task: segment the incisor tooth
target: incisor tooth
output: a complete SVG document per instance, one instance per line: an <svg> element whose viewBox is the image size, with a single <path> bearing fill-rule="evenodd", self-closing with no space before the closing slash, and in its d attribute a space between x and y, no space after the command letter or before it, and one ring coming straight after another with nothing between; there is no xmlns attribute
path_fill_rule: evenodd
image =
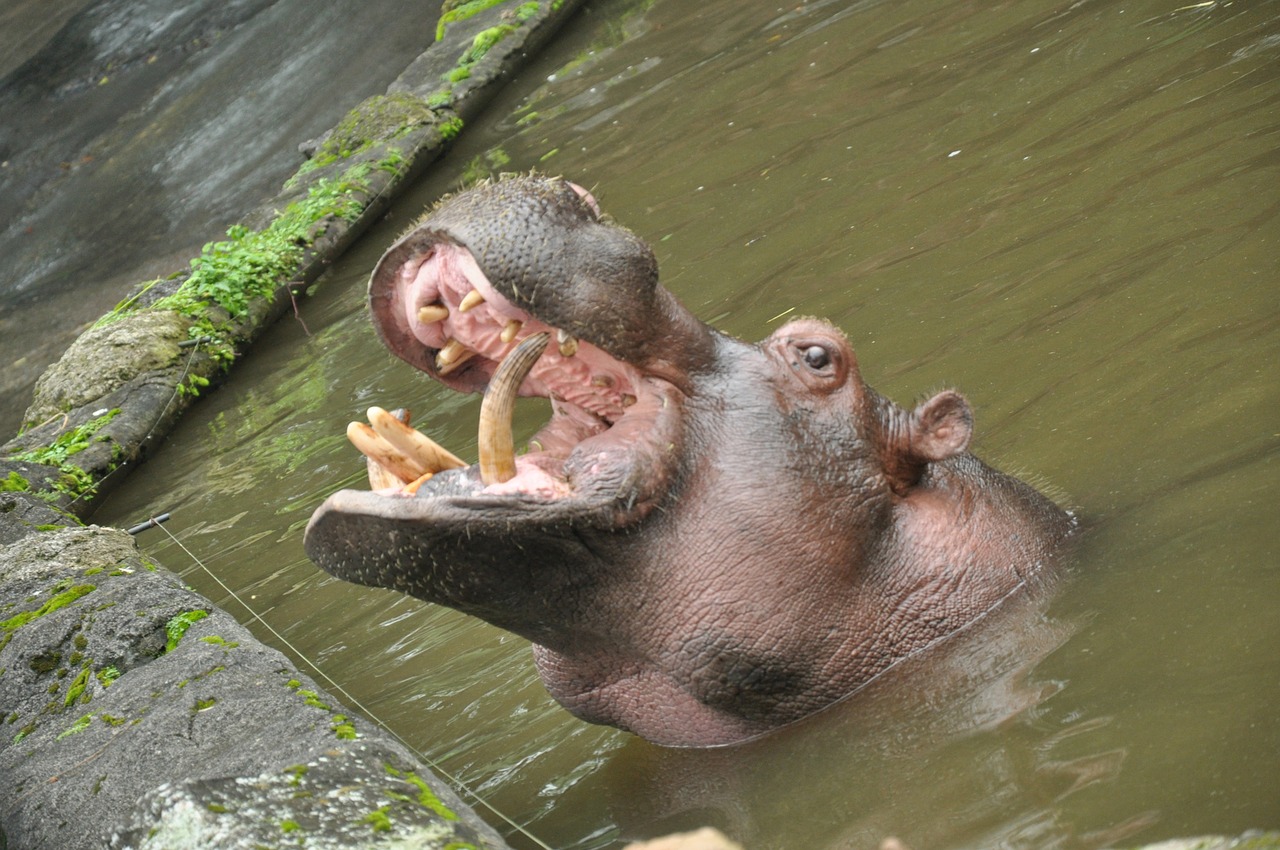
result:
<svg viewBox="0 0 1280 850"><path fill-rule="evenodd" d="M575 355L578 348L578 340L563 330L558 330L557 335L558 349L561 355L567 358Z"/></svg>
<svg viewBox="0 0 1280 850"><path fill-rule="evenodd" d="M473 289L459 302L458 310L463 313L467 312L480 304L484 303L485 299L478 290Z"/></svg>
<svg viewBox="0 0 1280 850"><path fill-rule="evenodd" d="M514 319L510 319L505 325L500 334L500 339L504 344L508 344L514 339L521 329L523 324L520 320Z"/></svg>
<svg viewBox="0 0 1280 850"><path fill-rule="evenodd" d="M435 365L440 375L446 375L460 366L476 354L455 339L449 339L436 355Z"/></svg>
<svg viewBox="0 0 1280 850"><path fill-rule="evenodd" d="M515 453L512 432L512 416L517 390L549 343L549 334L544 332L529 336L514 348L495 371L482 401L478 438L479 462L482 482L486 485L507 482L516 475Z"/></svg>
<svg viewBox="0 0 1280 850"><path fill-rule="evenodd" d="M421 464L397 449L379 435L375 430L365 423L353 422L347 426L347 437L359 451L390 474L399 479L398 484L411 481L419 477L427 471Z"/></svg>
<svg viewBox="0 0 1280 850"><path fill-rule="evenodd" d="M417 316L418 320L425 324L430 324L438 322L448 318L449 314L448 308L442 304L437 303L422 306L419 310Z"/></svg>
<svg viewBox="0 0 1280 850"><path fill-rule="evenodd" d="M373 459L366 456L367 474L371 489L376 490L403 486L404 482L392 472ZM410 413L407 409L397 409L389 414L405 424L409 425Z"/></svg>
<svg viewBox="0 0 1280 850"><path fill-rule="evenodd" d="M460 468L466 466L464 462L421 432L402 422L392 414L378 407L370 407L367 412L368 419L374 431L394 448L410 457L422 466L426 472L434 473L447 469Z"/></svg>

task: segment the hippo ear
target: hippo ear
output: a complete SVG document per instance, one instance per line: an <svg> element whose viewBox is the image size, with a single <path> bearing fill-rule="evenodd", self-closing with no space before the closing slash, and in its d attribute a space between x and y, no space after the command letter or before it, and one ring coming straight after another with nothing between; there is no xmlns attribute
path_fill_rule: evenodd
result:
<svg viewBox="0 0 1280 850"><path fill-rule="evenodd" d="M965 398L957 392L949 390L940 393L919 405L910 415L909 436L909 453L917 462L931 462L943 460L964 452L970 441L973 425L973 415L969 404Z"/></svg>
<svg viewBox="0 0 1280 850"><path fill-rule="evenodd" d="M897 424L887 431L894 436L885 447L884 470L890 487L900 496L906 496L917 483L929 463L945 460L966 451L972 432L972 411L966 399L955 391L944 391L919 405L915 410L909 413L895 407L892 415Z"/></svg>

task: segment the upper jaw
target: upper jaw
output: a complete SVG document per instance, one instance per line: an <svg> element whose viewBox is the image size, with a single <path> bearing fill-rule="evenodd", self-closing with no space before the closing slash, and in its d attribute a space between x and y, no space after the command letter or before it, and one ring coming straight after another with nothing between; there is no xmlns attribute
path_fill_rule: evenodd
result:
<svg viewBox="0 0 1280 850"><path fill-rule="evenodd" d="M570 336L509 301L489 280L469 251L441 233L408 257L398 257L394 274L375 275L370 294L376 326L392 351L455 390L495 392L489 388L504 359L525 340L546 333L549 344L525 375L516 379L519 395L551 398L553 416L531 441L529 453L514 458L514 475L505 480L491 480L476 468L484 466L485 411L482 407L481 464L465 466L458 461L443 468L424 457L410 457L408 466L398 466L387 447L378 448L378 431L394 439L396 449L405 445L386 429L409 431L375 408L370 411L371 428L352 423L365 437L348 432L370 459L371 485L379 496L413 502L396 506L395 515L423 520L441 515L426 502L441 499L483 510L495 496L545 505L554 502L580 515L596 511L609 516L608 525L636 522L663 496L674 470L684 396L672 383L642 367L614 357L589 340ZM409 444L430 442L424 435L401 434ZM431 473L427 481L417 480L421 471ZM340 507L326 503L322 510ZM354 508L349 499L341 506Z"/></svg>

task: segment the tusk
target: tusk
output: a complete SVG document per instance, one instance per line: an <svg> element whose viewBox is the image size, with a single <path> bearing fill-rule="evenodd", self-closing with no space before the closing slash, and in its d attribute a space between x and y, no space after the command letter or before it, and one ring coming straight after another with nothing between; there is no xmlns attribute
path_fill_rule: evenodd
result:
<svg viewBox="0 0 1280 850"><path fill-rule="evenodd" d="M459 312L464 313L485 302L484 296L477 290L472 289L460 302L458 308Z"/></svg>
<svg viewBox="0 0 1280 850"><path fill-rule="evenodd" d="M370 407L367 412L369 422L376 434L398 451L410 457L423 467L425 472L435 473L446 469L461 468L467 465L463 461L419 431L406 424L384 409L377 407Z"/></svg>
<svg viewBox="0 0 1280 850"><path fill-rule="evenodd" d="M417 316L418 320L425 324L432 324L448 318L449 314L448 308L442 304L437 303L423 306L419 308Z"/></svg>
<svg viewBox="0 0 1280 850"><path fill-rule="evenodd" d="M544 332L529 336L513 349L497 368L483 398L480 414L478 442L481 479L486 486L508 481L516 475L515 454L512 432L512 416L517 390L549 343L549 334Z"/></svg>
<svg viewBox="0 0 1280 850"><path fill-rule="evenodd" d="M358 450L381 468L386 473L399 479L393 486L414 480L427 471L421 464L397 449L379 435L366 423L352 422L347 426L347 437ZM375 482L371 476L371 485Z"/></svg>

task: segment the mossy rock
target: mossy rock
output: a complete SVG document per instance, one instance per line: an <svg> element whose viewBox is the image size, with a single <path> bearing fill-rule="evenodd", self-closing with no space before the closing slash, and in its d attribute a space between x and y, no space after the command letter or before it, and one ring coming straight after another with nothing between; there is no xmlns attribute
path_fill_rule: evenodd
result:
<svg viewBox="0 0 1280 850"><path fill-rule="evenodd" d="M432 123L436 120L434 113L424 101L406 92L372 96L355 107L332 129L318 141L311 156L320 166L341 158L347 158L364 150L374 144L390 140L416 126Z"/></svg>
<svg viewBox="0 0 1280 850"><path fill-rule="evenodd" d="M24 424L30 426L92 402L119 388L140 374L167 366L180 356L179 343L187 338L190 320L173 312L161 311L143 311L125 316L121 320L92 328L77 338L59 361L48 369L37 382L33 400L24 416Z"/></svg>

